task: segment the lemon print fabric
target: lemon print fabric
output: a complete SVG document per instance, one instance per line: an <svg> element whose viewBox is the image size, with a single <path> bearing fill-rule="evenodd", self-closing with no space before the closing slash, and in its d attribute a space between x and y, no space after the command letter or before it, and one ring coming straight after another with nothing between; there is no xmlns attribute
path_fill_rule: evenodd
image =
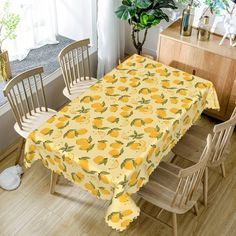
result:
<svg viewBox="0 0 236 236"><path fill-rule="evenodd" d="M102 78L85 92L62 109L38 129L32 132L27 139L26 143L24 164L29 168L35 160L41 159L46 167L80 186L96 197L111 201L105 217L107 223L114 229L123 230L139 215L139 209L132 199L132 194L136 192L148 181L149 177L162 159L200 116L205 108L219 109L218 99L214 88L211 82L161 64L157 62L138 55L134 55Z"/></svg>

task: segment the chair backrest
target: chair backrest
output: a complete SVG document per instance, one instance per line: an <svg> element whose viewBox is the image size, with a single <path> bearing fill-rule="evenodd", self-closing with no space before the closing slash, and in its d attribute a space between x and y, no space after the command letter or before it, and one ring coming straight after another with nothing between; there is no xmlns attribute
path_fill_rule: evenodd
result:
<svg viewBox="0 0 236 236"><path fill-rule="evenodd" d="M16 121L22 130L22 123L28 119L35 113L42 111L48 111L44 88L42 79L43 67L38 67L33 69L26 71L18 75L8 82L3 91L5 97L7 97L15 117Z"/></svg>
<svg viewBox="0 0 236 236"><path fill-rule="evenodd" d="M70 94L71 94L70 90L73 85L82 80L83 76L83 80L90 79L91 79L90 59L89 56L89 46L90 42L89 38L84 40L78 41L71 44L67 46L59 53L58 57L59 63L61 67L64 80L69 93Z"/></svg>
<svg viewBox="0 0 236 236"><path fill-rule="evenodd" d="M227 152L229 152L230 148L230 142L236 123L236 106L230 118L230 119L220 124L214 126L213 133L214 131L213 140L213 150L211 155L210 156L208 164L212 166L217 166L221 164L225 159L227 156Z"/></svg>
<svg viewBox="0 0 236 236"><path fill-rule="evenodd" d="M183 169L179 172L179 176L180 180L177 188L175 194L175 196L172 203L172 207L176 207L183 208L187 205L190 200L191 202L193 198L198 190L199 185L201 182L203 175L212 147L212 137L210 133L207 138L207 143L202 153L198 163L194 164L194 165L187 168Z"/></svg>

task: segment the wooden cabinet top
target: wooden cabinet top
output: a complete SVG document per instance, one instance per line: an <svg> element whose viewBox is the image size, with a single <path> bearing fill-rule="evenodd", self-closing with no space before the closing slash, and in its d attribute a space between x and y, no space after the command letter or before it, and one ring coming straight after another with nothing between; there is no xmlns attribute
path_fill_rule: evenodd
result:
<svg viewBox="0 0 236 236"><path fill-rule="evenodd" d="M179 20L175 22L161 33L160 36L163 37L170 38L173 40L175 40L198 48L201 49L217 54L236 60L236 47L231 47L229 44L229 40L227 39L225 40L223 45L219 47L219 42L220 42L222 38L223 37L215 34L211 34L210 41L206 41L206 42L197 40L197 29L193 28L192 34L190 37L182 36L180 34L180 22Z"/></svg>

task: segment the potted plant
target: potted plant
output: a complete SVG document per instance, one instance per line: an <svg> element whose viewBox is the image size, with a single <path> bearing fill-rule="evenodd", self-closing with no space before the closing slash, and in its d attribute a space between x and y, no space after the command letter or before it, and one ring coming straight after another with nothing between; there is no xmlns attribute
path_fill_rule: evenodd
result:
<svg viewBox="0 0 236 236"><path fill-rule="evenodd" d="M117 9L116 14L119 19L128 21L132 28L132 38L134 46L136 49L138 54L141 54L143 46L146 40L148 29L159 24L163 19L169 22L169 17L162 9L177 9L175 2L172 0L123 0L121 6ZM140 35L140 31L144 30L144 36L141 41Z"/></svg>
<svg viewBox="0 0 236 236"><path fill-rule="evenodd" d="M2 47L3 42L8 39L15 39L16 37L15 31L20 20L20 16L15 14L10 11L10 2L6 1L3 6L3 10L0 14L0 80L7 80L11 78L11 73L9 59L7 50L3 50Z"/></svg>

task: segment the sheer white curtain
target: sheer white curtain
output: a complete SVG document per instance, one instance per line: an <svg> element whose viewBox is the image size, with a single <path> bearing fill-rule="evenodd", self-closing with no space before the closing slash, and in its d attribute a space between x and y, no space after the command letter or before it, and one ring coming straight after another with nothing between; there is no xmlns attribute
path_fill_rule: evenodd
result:
<svg viewBox="0 0 236 236"><path fill-rule="evenodd" d="M119 59L124 56L125 42L125 34L124 23L116 17L115 12L117 8L121 5L122 0L98 0L97 24L98 42L98 63L97 78L100 78L106 73L113 69L117 64Z"/></svg>
<svg viewBox="0 0 236 236"><path fill-rule="evenodd" d="M3 44L3 48L7 49L9 53L10 60L22 60L26 57L30 50L40 47L47 44L53 44L58 43L56 39L57 29L56 4L56 0L10 0L12 11L20 15L20 22L17 28L16 32L17 36L16 40L8 40Z"/></svg>

